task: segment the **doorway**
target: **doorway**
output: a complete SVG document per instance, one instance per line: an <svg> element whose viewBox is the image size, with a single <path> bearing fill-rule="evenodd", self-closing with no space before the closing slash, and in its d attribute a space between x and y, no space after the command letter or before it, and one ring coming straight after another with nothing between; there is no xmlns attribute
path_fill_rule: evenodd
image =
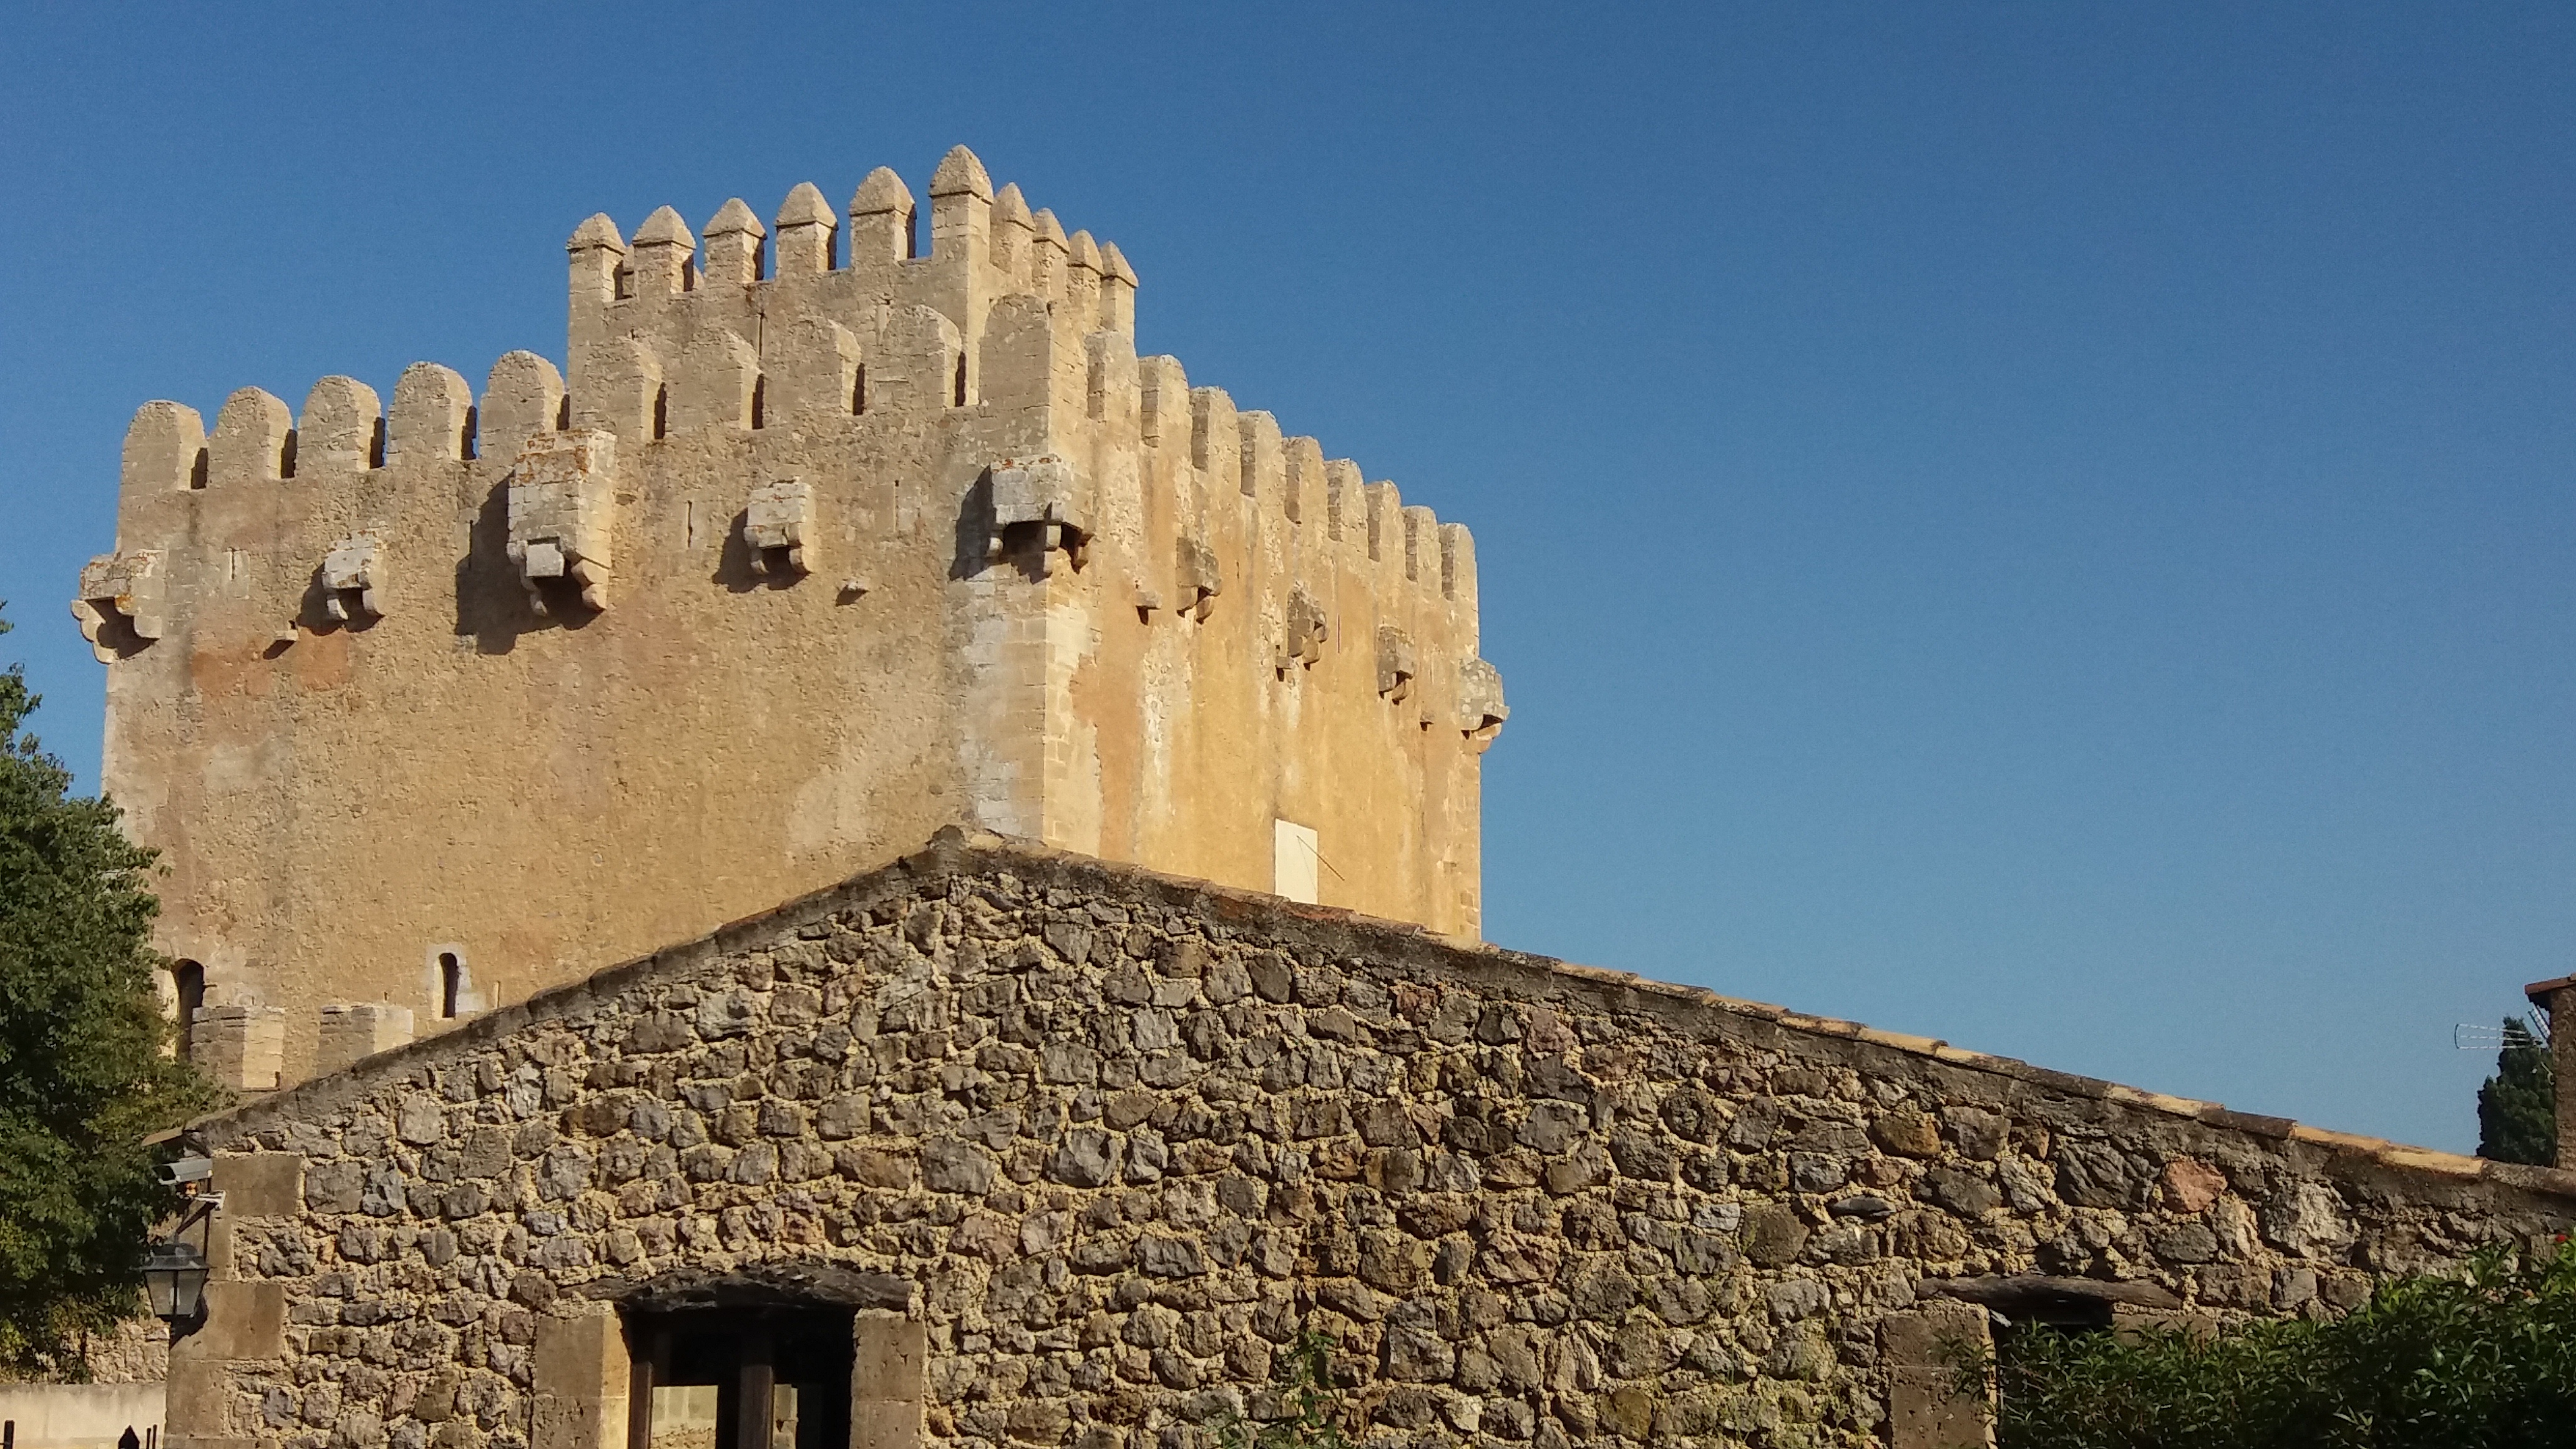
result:
<svg viewBox="0 0 2576 1449"><path fill-rule="evenodd" d="M628 1449L848 1449L854 1314L846 1309L757 1307L630 1312L626 1326L632 1362Z"/></svg>

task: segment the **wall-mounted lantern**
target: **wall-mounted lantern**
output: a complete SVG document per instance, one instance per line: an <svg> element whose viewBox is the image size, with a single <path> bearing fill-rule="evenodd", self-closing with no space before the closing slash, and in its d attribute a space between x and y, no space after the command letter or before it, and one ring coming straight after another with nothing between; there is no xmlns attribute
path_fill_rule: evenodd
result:
<svg viewBox="0 0 2576 1449"><path fill-rule="evenodd" d="M204 1312L203 1294L209 1275L208 1251L212 1217L222 1206L223 1194L206 1190L214 1167L210 1158L192 1155L179 1157L155 1169L160 1180L186 1194L186 1206L168 1238L153 1245L141 1268L147 1299L152 1312L175 1328L199 1322ZM200 1244L190 1246L183 1237L191 1226L200 1229Z"/></svg>
<svg viewBox="0 0 2576 1449"><path fill-rule="evenodd" d="M195 1322L203 1312L203 1293L209 1274L207 1259L197 1247L172 1239L155 1244L141 1269L147 1297L153 1314L174 1326Z"/></svg>

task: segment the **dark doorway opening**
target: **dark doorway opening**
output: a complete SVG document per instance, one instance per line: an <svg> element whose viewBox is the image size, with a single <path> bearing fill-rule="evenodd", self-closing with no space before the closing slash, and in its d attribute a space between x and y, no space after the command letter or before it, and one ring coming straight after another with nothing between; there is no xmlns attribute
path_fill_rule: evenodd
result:
<svg viewBox="0 0 2576 1449"><path fill-rule="evenodd" d="M854 1313L848 1309L759 1307L630 1312L626 1327L633 1366L628 1449L845 1449L849 1442Z"/></svg>

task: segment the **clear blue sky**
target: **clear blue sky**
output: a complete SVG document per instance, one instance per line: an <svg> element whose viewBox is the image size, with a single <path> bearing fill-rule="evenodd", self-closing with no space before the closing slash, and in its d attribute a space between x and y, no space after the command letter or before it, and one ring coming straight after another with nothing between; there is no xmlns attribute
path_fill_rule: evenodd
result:
<svg viewBox="0 0 2576 1449"><path fill-rule="evenodd" d="M2448 1026L2516 1009L2521 982L2575 970L2576 192L2576 13L2563 6L1321 6L813 6L34 6L0 5L0 187L12 214L0 292L0 576L51 744L93 779L102 681L63 608L79 563L109 546L119 439L134 406L160 396L212 410L249 382L293 400L326 372L390 384L419 357L479 376L504 349L562 350L563 237L594 210L632 226L664 202L699 224L736 193L766 217L798 180L840 200L878 163L914 183L958 140L1066 222L1118 242L1142 275L1138 340L1477 531L1487 636L1516 713L1486 765L1488 935L1499 941L2333 1126L2465 1149L2483 1061L2449 1048Z"/></svg>

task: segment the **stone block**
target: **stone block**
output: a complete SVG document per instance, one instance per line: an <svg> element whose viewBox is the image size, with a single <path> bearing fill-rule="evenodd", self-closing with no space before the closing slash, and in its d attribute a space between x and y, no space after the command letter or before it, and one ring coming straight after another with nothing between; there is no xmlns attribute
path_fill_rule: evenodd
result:
<svg viewBox="0 0 2576 1449"><path fill-rule="evenodd" d="M276 1358L284 1354L285 1284L278 1282L241 1282L212 1280L205 1286L203 1320L194 1331L172 1341L171 1354L174 1377L180 1364Z"/></svg>
<svg viewBox="0 0 2576 1449"><path fill-rule="evenodd" d="M851 1382L851 1449L917 1449L922 1440L928 1341L925 1324L883 1314L863 1313L855 1319L853 1333L854 1357ZM1024 1437L1015 1426L1014 1437Z"/></svg>
<svg viewBox="0 0 2576 1449"><path fill-rule="evenodd" d="M214 1159L212 1188L223 1195L222 1215L232 1218L293 1216L303 1211L305 1158L298 1153L219 1153Z"/></svg>
<svg viewBox="0 0 2576 1449"><path fill-rule="evenodd" d="M163 1426L166 1443L203 1445L225 1435L224 1407L230 1380L227 1365L217 1359L182 1357L175 1342L168 1371Z"/></svg>
<svg viewBox="0 0 2576 1449"><path fill-rule="evenodd" d="M1938 1121L1929 1114L1911 1105L1906 1105L1879 1116L1871 1125L1869 1135L1884 1151L1902 1156L1916 1158L1933 1158L1940 1155L1942 1148Z"/></svg>
<svg viewBox="0 0 2576 1449"><path fill-rule="evenodd" d="M1757 1266L1775 1268L1795 1262L1807 1243L1809 1229L1793 1208L1783 1203L1758 1203L1747 1209L1743 1215L1745 1256Z"/></svg>
<svg viewBox="0 0 2576 1449"><path fill-rule="evenodd" d="M410 1043L414 1035L414 1013L408 1008L380 1002L332 1003L320 1008L319 1032L313 1074L317 1076L339 1071L366 1057Z"/></svg>
<svg viewBox="0 0 2576 1449"><path fill-rule="evenodd" d="M217 1083L237 1091L271 1091L281 1086L286 1014L283 1008L239 1004L198 1008L191 1023L189 1042L192 1059Z"/></svg>
<svg viewBox="0 0 2576 1449"><path fill-rule="evenodd" d="M1890 1449L1983 1449L1994 1442L1992 1393L1960 1392L1958 1358L1992 1351L1992 1340L1983 1308L1954 1300L1920 1304L1915 1311L1888 1315L1880 1323L1880 1348L1889 1376Z"/></svg>
<svg viewBox="0 0 2576 1449"><path fill-rule="evenodd" d="M530 1431L530 1449L621 1449L627 1438L631 1367L619 1318L607 1304L589 1304L576 1316L539 1315L536 1319L532 1361L535 1388Z"/></svg>
<svg viewBox="0 0 2576 1449"><path fill-rule="evenodd" d="M861 1313L853 1322L852 1402L918 1402L923 1398L928 1356L927 1325L884 1313Z"/></svg>

